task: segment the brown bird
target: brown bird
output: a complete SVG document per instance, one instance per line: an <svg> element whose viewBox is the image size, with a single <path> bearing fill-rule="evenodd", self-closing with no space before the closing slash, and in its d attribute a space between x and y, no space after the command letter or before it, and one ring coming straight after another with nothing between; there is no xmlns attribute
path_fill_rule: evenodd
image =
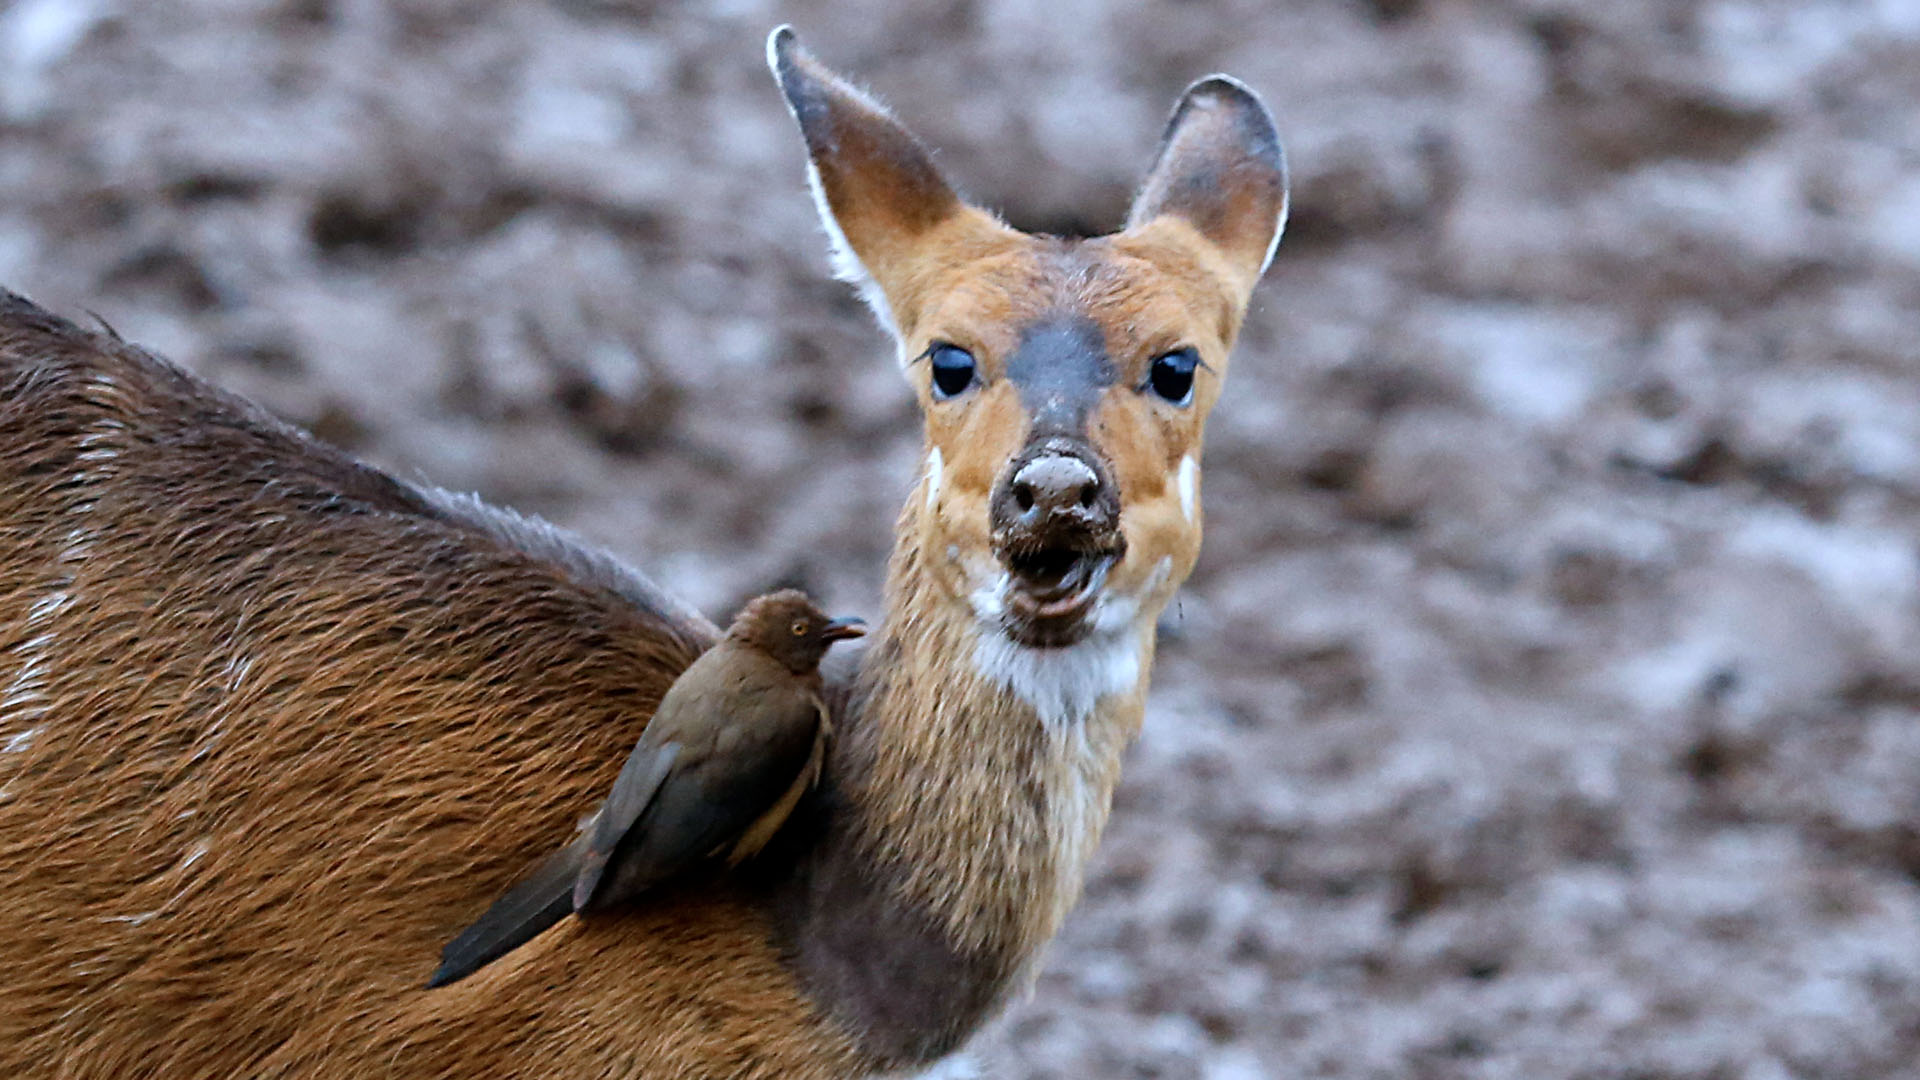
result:
<svg viewBox="0 0 1920 1080"><path fill-rule="evenodd" d="M572 912L599 912L627 903L697 863L722 856L730 867L758 852L777 831L820 771L829 725L818 667L832 643L864 634L860 619L829 618L799 591L783 590L752 599L736 617L723 640L701 656L672 684L626 762L595 819L574 843L548 857L445 948L429 987L455 982L529 940Z"/></svg>

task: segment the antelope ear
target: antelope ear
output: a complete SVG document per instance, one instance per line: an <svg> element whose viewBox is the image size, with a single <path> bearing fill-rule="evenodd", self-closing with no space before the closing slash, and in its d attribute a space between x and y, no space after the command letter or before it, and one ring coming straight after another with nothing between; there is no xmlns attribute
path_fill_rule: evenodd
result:
<svg viewBox="0 0 1920 1080"><path fill-rule="evenodd" d="M818 62L798 42L790 26L780 26L768 38L768 61L808 147L810 187L832 245L835 275L855 285L883 324L898 337L903 329L894 314L907 295L906 283L916 242L965 206L934 166L925 147L881 105Z"/></svg>
<svg viewBox="0 0 1920 1080"><path fill-rule="evenodd" d="M1284 152L1269 111L1252 89L1228 75L1213 75L1196 82L1185 91L1172 113L1156 158L1129 212L1127 227L1132 230L1164 215L1181 218L1222 253L1243 279L1248 292L1271 260L1285 223L1288 207L1288 179Z"/></svg>

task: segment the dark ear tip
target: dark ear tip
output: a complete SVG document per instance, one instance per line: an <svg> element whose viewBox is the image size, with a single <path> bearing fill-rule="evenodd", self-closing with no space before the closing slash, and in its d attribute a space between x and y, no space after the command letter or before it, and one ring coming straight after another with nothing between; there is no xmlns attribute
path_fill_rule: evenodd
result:
<svg viewBox="0 0 1920 1080"><path fill-rule="evenodd" d="M1285 154L1273 116L1261 96L1246 83L1228 74L1215 73L1196 80L1182 93L1170 130L1190 107L1219 106L1231 110L1241 133L1248 145L1283 173L1286 169Z"/></svg>
<svg viewBox="0 0 1920 1080"><path fill-rule="evenodd" d="M778 82L785 88L791 76L794 51L800 49L796 33L790 24L781 24L770 32L766 44L766 55L768 66Z"/></svg>
<svg viewBox="0 0 1920 1080"><path fill-rule="evenodd" d="M790 50L798 47L797 35L791 24L781 24L773 29L769 34L766 45L769 66L777 72Z"/></svg>
<svg viewBox="0 0 1920 1080"><path fill-rule="evenodd" d="M818 126L816 115L821 111L833 76L819 65L800 42L790 24L783 24L770 32L767 43L767 63L790 109L811 141L813 128Z"/></svg>
<svg viewBox="0 0 1920 1080"><path fill-rule="evenodd" d="M1222 97L1250 103L1265 110L1259 95L1244 82L1233 76L1223 73L1214 73L1195 80L1184 92L1183 97Z"/></svg>

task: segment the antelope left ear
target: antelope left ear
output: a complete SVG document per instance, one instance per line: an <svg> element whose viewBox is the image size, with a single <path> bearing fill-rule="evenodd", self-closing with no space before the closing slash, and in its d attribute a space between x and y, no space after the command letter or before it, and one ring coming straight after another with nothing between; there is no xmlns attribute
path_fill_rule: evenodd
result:
<svg viewBox="0 0 1920 1080"><path fill-rule="evenodd" d="M914 315L910 304L912 267L927 235L965 207L938 171L925 147L879 104L813 58L797 41L791 28L783 25L768 37L768 61L805 140L810 158L809 177L823 221L833 244L836 275L856 286L882 323L899 338L910 328Z"/></svg>
<svg viewBox="0 0 1920 1080"><path fill-rule="evenodd" d="M1189 86L1174 109L1155 160L1128 215L1127 228L1134 229L1164 215L1181 218L1224 254L1249 291L1273 257L1287 216L1289 191L1285 155L1270 113L1252 89L1228 75L1212 75Z"/></svg>

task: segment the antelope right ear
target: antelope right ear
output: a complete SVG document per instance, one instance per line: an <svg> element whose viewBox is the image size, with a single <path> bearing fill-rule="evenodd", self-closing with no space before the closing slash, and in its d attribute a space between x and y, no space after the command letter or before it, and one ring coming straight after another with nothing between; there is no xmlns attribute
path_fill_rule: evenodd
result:
<svg viewBox="0 0 1920 1080"><path fill-rule="evenodd" d="M907 281L914 247L929 231L965 207L934 166L926 148L878 103L815 60L798 42L790 26L780 26L768 38L768 61L808 147L810 186L833 247L835 276L853 283L884 325L898 337L903 329L895 314L908 294Z"/></svg>
<svg viewBox="0 0 1920 1080"><path fill-rule="evenodd" d="M1249 293L1271 259L1286 221L1289 193L1285 155L1272 118L1262 101L1249 87L1228 75L1213 75L1190 85L1174 109L1156 157L1129 213L1127 228L1134 229L1162 216L1180 217L1225 256Z"/></svg>

